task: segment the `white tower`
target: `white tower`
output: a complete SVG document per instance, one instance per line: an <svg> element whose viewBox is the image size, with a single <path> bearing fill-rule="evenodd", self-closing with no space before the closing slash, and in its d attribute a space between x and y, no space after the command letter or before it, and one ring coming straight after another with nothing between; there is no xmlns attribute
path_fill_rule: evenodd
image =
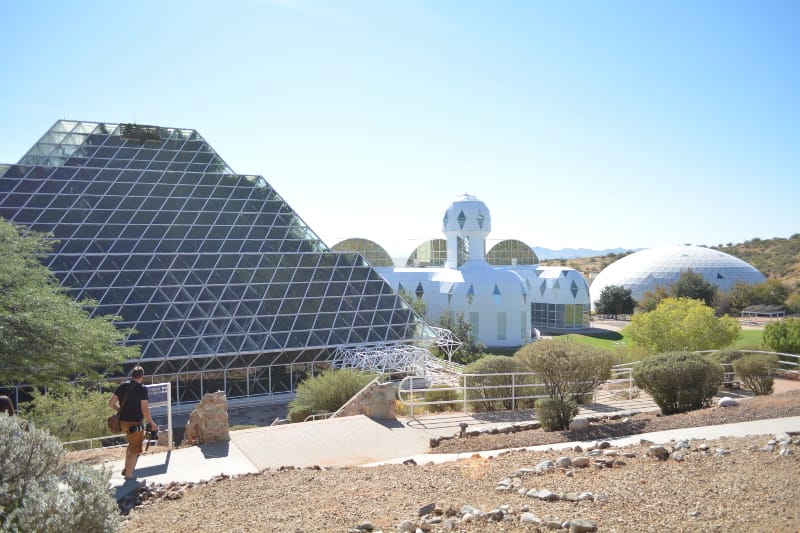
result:
<svg viewBox="0 0 800 533"><path fill-rule="evenodd" d="M443 231L447 240L447 259L445 264L446 268L458 268L457 256L458 246L458 238L463 239L465 248L468 252L468 261L480 261L485 262L485 241L491 230L491 220L490 213L485 203L475 197L465 193L455 198L446 211L443 220Z"/></svg>

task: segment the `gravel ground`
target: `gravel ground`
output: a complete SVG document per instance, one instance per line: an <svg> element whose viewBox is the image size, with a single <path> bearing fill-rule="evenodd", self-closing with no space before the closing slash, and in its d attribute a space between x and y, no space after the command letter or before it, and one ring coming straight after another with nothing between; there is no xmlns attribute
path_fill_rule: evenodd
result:
<svg viewBox="0 0 800 533"><path fill-rule="evenodd" d="M567 431L549 432L541 430L520 432L507 435L483 435L467 439L454 439L442 441L439 446L430 451L434 453L452 453L522 447L578 441L615 438L642 433L693 427L724 424L771 418L800 416L800 390L796 389L782 393L741 400L737 407L704 409L668 416L662 416L656 413L639 413L624 421L606 420L591 424L589 431L580 433Z"/></svg>
<svg viewBox="0 0 800 533"><path fill-rule="evenodd" d="M316 532L379 531L466 531L535 531L570 521L599 530L631 532L698 531L743 532L800 531L796 486L800 477L800 439L796 435L781 456L779 444L767 451L770 435L705 442L692 440L683 460L648 457L648 444L615 450L621 455L606 455L607 450L543 452L511 451L491 460L476 457L442 465L392 465L376 467L271 470L231 479L221 478L190 486L148 486L141 495L140 504L126 516L126 531L147 532ZM800 414L800 390L744 401L739 407L708 409L666 417L635 415L628 423L612 422L596 426L593 438ZM491 435L447 441L434 451L462 451L507 448L574 440L570 433L535 430L506 435ZM534 467L544 461L588 456L595 453L588 468L558 467L536 472ZM550 490L558 501L547 501L524 494L531 490ZM576 502L564 500L581 494L583 499ZM511 490L497 490L504 482Z"/></svg>

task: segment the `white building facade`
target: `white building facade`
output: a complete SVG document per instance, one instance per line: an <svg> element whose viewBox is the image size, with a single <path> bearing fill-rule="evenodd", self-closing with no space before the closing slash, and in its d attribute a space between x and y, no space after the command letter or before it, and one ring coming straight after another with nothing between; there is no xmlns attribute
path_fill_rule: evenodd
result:
<svg viewBox="0 0 800 533"><path fill-rule="evenodd" d="M443 267L384 267L376 269L394 289L417 297L425 301L428 319L435 322L446 313L453 317L461 313L471 326L473 336L488 347L517 347L535 340L535 328L570 329L588 327L590 303L588 284L578 270L562 267L544 267L537 265L492 265L486 261L486 239L491 230L491 215L486 205L474 196L466 194L456 198L447 209L443 218L443 232L447 241L447 258ZM462 247L462 262L458 260L459 242Z"/></svg>

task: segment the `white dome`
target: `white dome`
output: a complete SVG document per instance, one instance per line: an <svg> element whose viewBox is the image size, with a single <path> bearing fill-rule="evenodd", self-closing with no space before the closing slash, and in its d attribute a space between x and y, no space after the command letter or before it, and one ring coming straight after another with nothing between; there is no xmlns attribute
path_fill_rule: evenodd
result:
<svg viewBox="0 0 800 533"><path fill-rule="evenodd" d="M608 286L621 286L631 290L633 299L639 302L647 291L653 291L659 286L667 289L678 280L683 273L689 270L700 275L707 281L717 286L720 291L729 292L737 282L756 284L763 282L765 278L759 271L749 264L735 257L720 251L693 245L679 245L652 248L637 252L614 262L598 274L590 286L591 301L593 305L598 300L603 289Z"/></svg>
<svg viewBox="0 0 800 533"><path fill-rule="evenodd" d="M491 219L489 210L485 203L474 196L465 193L455 198L446 211L443 220L443 231L445 235L456 234L488 235L491 230Z"/></svg>

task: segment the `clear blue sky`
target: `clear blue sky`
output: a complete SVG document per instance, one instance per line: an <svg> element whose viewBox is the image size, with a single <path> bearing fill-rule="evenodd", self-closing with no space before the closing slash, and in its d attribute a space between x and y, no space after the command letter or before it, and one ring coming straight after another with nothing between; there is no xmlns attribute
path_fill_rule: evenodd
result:
<svg viewBox="0 0 800 533"><path fill-rule="evenodd" d="M15 163L57 118L196 128L236 172L262 174L329 246L348 236L374 239L395 256L405 255L421 240L441 237L441 217L454 196L467 192L485 201L493 214L490 242L511 237L541 247L635 248L684 243L712 245L758 238L787 237L800 231L800 2L793 0L581 1L315 1L307 0L77 2L0 0L0 162Z"/></svg>

